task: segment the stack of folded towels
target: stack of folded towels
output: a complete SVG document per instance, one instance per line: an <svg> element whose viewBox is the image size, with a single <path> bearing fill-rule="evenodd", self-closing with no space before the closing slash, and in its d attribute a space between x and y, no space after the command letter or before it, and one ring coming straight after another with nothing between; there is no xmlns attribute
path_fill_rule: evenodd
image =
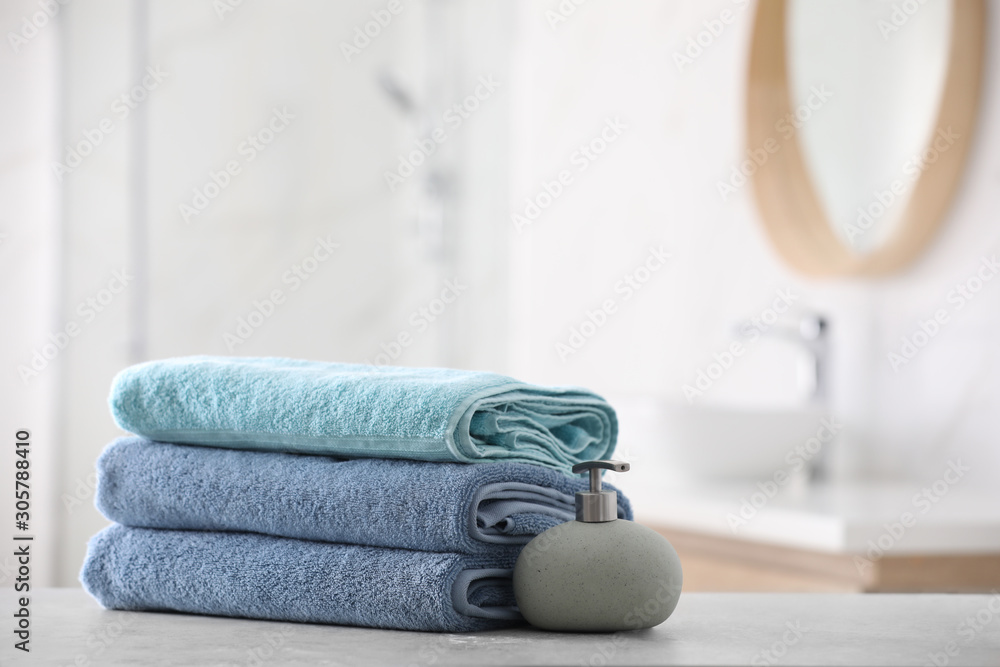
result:
<svg viewBox="0 0 1000 667"><path fill-rule="evenodd" d="M573 463L610 457L618 434L615 413L603 399L585 390L531 386L498 374L454 370L395 368L276 359L193 357L146 363L126 369L115 379L109 403L118 426L138 436L116 439L98 459L97 507L113 524L91 539L80 580L104 607L131 610L166 610L227 616L421 630L458 631L498 627L522 621L513 598L511 571L520 549L538 533L574 517L574 492L587 489L585 479L569 475ZM630 503L619 492L619 517L631 520Z"/></svg>

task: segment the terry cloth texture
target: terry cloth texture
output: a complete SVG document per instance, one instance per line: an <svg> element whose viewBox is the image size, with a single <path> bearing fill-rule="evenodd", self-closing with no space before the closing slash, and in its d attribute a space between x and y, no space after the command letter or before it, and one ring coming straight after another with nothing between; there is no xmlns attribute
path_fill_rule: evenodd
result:
<svg viewBox="0 0 1000 667"><path fill-rule="evenodd" d="M570 477L556 471L524 464L502 463L475 466L387 459L336 460L327 457L244 451L153 442L136 437L125 437L112 442L99 457L96 505L106 518L128 526L169 529L253 532L300 539L467 554L493 554L507 546L513 554L537 534L575 517L575 493L590 487L583 477ZM633 518L628 499L619 492L619 518Z"/></svg>
<svg viewBox="0 0 1000 667"><path fill-rule="evenodd" d="M114 418L121 428L152 440L243 449L321 454L349 458L375 457L472 463L505 461L538 464L567 472L577 462L609 458L617 441L617 417L607 401L585 389L532 386L498 374L449 369L387 367L268 358L242 358L198 356L149 362L127 368L115 378L109 400Z"/></svg>
<svg viewBox="0 0 1000 667"><path fill-rule="evenodd" d="M509 557L474 556L314 542L246 533L159 530L127 527L114 524L91 538L81 577L84 588L106 608L126 610L165 610L226 616L416 630L465 631L499 627L519 622L509 576L514 561Z"/></svg>

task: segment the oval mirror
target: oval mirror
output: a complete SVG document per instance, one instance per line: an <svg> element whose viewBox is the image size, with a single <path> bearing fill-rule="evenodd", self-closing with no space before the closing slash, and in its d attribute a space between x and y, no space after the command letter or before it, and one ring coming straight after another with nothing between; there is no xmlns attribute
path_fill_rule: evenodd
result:
<svg viewBox="0 0 1000 667"><path fill-rule="evenodd" d="M928 0L891 3L856 0L761 0L757 7L751 51L747 100L747 155L756 165L752 178L762 221L774 245L791 265L809 276L891 274L916 258L934 236L957 186L974 127L983 57L985 10L982 0Z"/></svg>

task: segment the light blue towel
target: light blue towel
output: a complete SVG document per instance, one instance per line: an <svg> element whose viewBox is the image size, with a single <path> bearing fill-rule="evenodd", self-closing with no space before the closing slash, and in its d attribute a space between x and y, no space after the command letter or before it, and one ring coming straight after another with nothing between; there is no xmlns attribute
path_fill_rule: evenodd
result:
<svg viewBox="0 0 1000 667"><path fill-rule="evenodd" d="M158 441L238 448L331 455L347 458L375 457L458 462L508 461L537 464L567 471L579 461L610 458L617 439L617 421L614 411L601 397L582 389L536 387L497 374L447 369L384 367L265 358L255 359L199 356L150 362L127 368L115 378L109 400L114 418L122 429Z"/></svg>
<svg viewBox="0 0 1000 667"><path fill-rule="evenodd" d="M383 459L336 460L327 457L244 451L159 443L129 436L111 443L98 459L97 508L109 519L128 526L171 529L249 531L293 538L443 552L477 554L516 553L523 544L550 527L575 518L574 493L588 488L587 481L533 465L505 463L475 465ZM619 493L619 517L632 519L629 501Z"/></svg>
<svg viewBox="0 0 1000 667"><path fill-rule="evenodd" d="M305 541L247 533L180 531L130 528L115 524L92 537L80 578L86 590L106 608L126 610L165 610L214 615L415 630L464 631L492 628L519 622L510 581L513 558L447 554Z"/></svg>

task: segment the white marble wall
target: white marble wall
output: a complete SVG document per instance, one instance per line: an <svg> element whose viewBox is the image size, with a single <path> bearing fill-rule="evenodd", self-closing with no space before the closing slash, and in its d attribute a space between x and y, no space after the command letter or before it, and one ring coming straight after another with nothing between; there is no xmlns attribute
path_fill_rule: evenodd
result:
<svg viewBox="0 0 1000 667"><path fill-rule="evenodd" d="M980 481L992 479L1000 469L1000 450L995 446L1000 393L996 370L1000 322L1000 281L992 281L960 312L946 300L950 289L974 274L983 256L1000 251L997 224L1000 141L996 40L989 46L979 126L964 180L941 232L926 255L904 273L882 280L806 280L787 269L765 239L748 185L722 200L716 187L743 158L744 91L753 4L729 0L676 3L590 1L561 16L558 3L519 2L512 79L512 208L521 211L562 168L572 171L573 183L531 224L512 236L512 372L536 381L587 384L613 395L647 394L685 403L682 388L734 341L733 325L767 307L778 289L791 288L799 305L825 313L831 320L833 409L847 422L855 471L880 476L936 475L951 455L973 461ZM698 400L713 404L791 406L804 400L795 378L799 351L786 343L762 338ZM940 307L954 311L946 327L907 365L894 372L886 356ZM628 300L614 288L623 275L639 266L650 245L662 243L674 257ZM557 347L607 298L618 299L617 309L578 352L561 358ZM579 145L596 137L608 117L621 117L629 128L582 172L572 164ZM725 12L731 20L692 62L679 64L674 54ZM991 11L991 40L1000 26L1000 15Z"/></svg>
<svg viewBox="0 0 1000 667"><path fill-rule="evenodd" d="M44 248L66 248L61 274L42 264L34 270L54 283L44 305L82 323L76 304L108 287L116 272L124 269L127 285L85 323L82 334L60 355L60 402L49 401L60 435L52 440L60 460L47 495L57 508L49 515L56 530L54 582L75 584L87 538L106 523L92 506L93 463L103 446L119 433L107 413L106 398L113 374L133 361L189 354L239 354L418 365L497 366L504 360L503 327L482 326L503 316L505 163L502 159L507 85L504 56L508 41L496 5L455 7L421 2L244 2L220 12L208 2L148 2L145 41L141 37L140 2L119 1L68 5L62 12L63 71L45 79L63 98L34 100L23 112L40 107L62 116L62 142L75 145L107 119L101 143L63 178L61 234L46 238ZM399 187L390 190L384 175L411 151L426 122L445 125L448 140ZM457 194L445 203L442 230L418 221L418 210L432 206L423 194L431 170L442 172ZM480 76L492 76L502 82L459 127L443 120L443 111L475 90ZM426 121L395 108L377 81L382 71L391 71L426 111ZM461 296L441 314L434 301L449 284L455 284ZM12 356L19 361L38 335L25 331ZM427 30L442 20L474 28L437 34ZM355 42L355 28L379 34ZM50 174L35 179L58 193ZM471 49L467 59L454 56L459 48ZM445 64L431 72L427 62ZM484 224L463 226L471 218Z"/></svg>
<svg viewBox="0 0 1000 667"><path fill-rule="evenodd" d="M5 43L0 48L0 81L4 87L0 115L0 314L0 354L3 360L0 387L0 437L3 443L0 480L0 511L5 520L5 537L14 529L14 443L16 430L27 428L32 432L31 463L32 507L29 527L36 539L33 572L41 583L51 582L57 548L54 494L60 425L57 415L62 353L48 338L66 324L60 313L61 241L58 225L60 205L59 189L49 166L56 156L59 44L57 23L44 14L31 24L39 6L26 0L0 3L0 24ZM16 558L6 554L0 556L0 587L12 588L16 575ZM44 351L46 357L38 356L34 369L31 359Z"/></svg>
<svg viewBox="0 0 1000 667"><path fill-rule="evenodd" d="M763 237L748 187L722 202L715 187L741 159L743 91L751 10L735 2L461 2L402 0L391 21L349 63L339 46L391 4L386 0L347 3L243 1L220 16L210 2L150 0L147 40L141 41L135 2L68 3L58 21L30 41L22 53L0 55L5 98L0 186L7 213L0 214L0 294L21 325L0 328L7 379L2 386L4 434L27 423L39 439L39 529L51 546L39 572L43 583L74 584L87 538L105 523L93 508L88 478L101 447L118 433L104 403L112 375L134 360L196 353L288 356L372 362L400 333L412 335L394 363L489 368L539 382L584 384L614 396L645 395L683 402L682 387L733 341L733 325L766 309L779 290L791 289L799 304L828 314L832 322L834 409L849 422L860 470L878 474L924 474L949 456L963 456L987 479L1000 467L993 436L1000 393L994 371L1000 283L990 284L906 367L895 374L885 359L902 337L946 302L948 291L994 249L1000 127L997 123L996 49L991 47L976 149L946 226L928 254L907 273L882 281L808 281L787 270ZM804 399L795 374L802 354L782 341L762 339L704 396L705 402L745 405L793 405ZM39 380L25 387L15 371L51 333L71 320L86 326ZM421 133L442 123L450 132L431 160L394 192L383 179ZM106 117L114 128L61 184L50 171L61 145L77 143ZM679 71L672 54L726 8L736 17L694 63ZM428 112L424 119L404 115L379 88L378 74L391 70ZM610 298L614 310L579 351L562 360L556 347ZM492 75L500 84L457 129L446 125L442 114ZM425 330L410 319L456 277L468 290ZM200 214L185 221L181 210L232 160L240 170ZM245 341L227 346L226 337L276 288L284 300ZM240 144L267 126L276 106L295 116L252 161ZM284 276L314 252L318 236L340 245L297 289ZM453 189L437 236L424 177L435 169ZM122 268L138 277L89 320L77 305L100 295ZM148 65L166 73L127 116L113 102L132 89ZM510 216L545 191L560 192L519 234ZM28 1L4 4L0 21L10 31L37 6ZM618 282L644 265L650 276L631 296ZM590 161L578 147L603 136L607 149ZM560 6L577 7L563 22L552 18ZM661 247L671 255L662 266L650 253ZM146 173L144 197L136 174Z"/></svg>

